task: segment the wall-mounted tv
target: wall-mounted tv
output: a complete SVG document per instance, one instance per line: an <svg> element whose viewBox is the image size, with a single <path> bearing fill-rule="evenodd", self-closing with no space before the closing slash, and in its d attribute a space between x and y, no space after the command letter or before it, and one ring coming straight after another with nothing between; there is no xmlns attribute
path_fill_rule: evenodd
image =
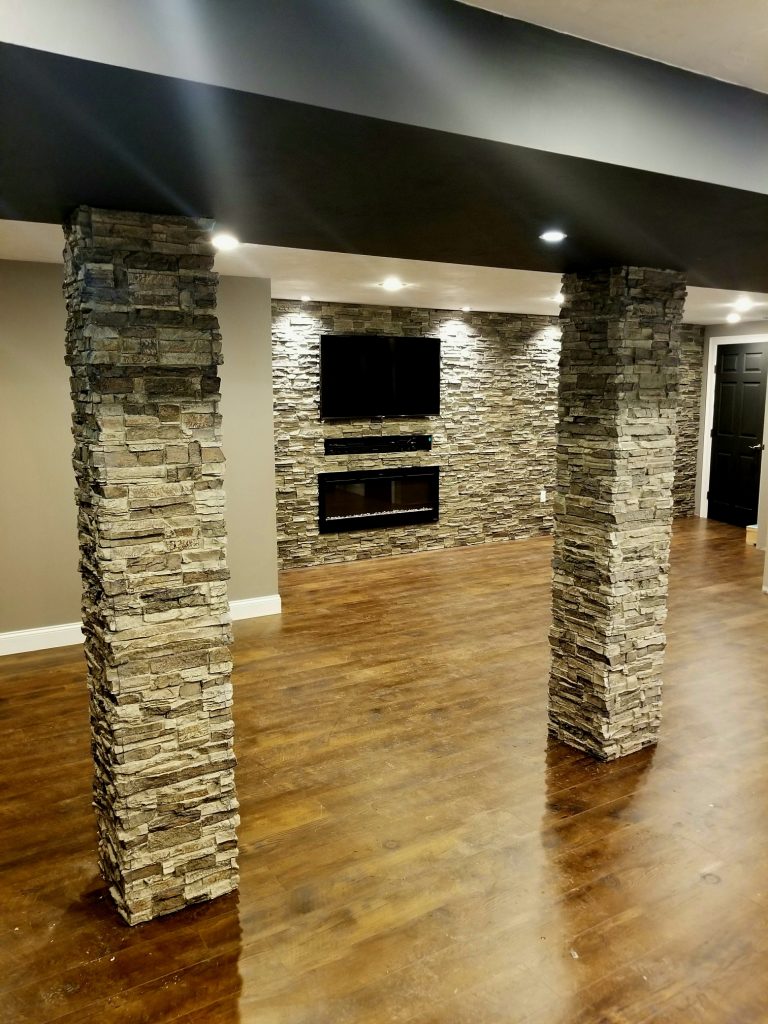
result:
<svg viewBox="0 0 768 1024"><path fill-rule="evenodd" d="M320 379L320 414L323 419L345 419L391 417L407 417L414 418L438 415L440 410L440 342L439 338L368 335L326 335L321 337Z"/></svg>

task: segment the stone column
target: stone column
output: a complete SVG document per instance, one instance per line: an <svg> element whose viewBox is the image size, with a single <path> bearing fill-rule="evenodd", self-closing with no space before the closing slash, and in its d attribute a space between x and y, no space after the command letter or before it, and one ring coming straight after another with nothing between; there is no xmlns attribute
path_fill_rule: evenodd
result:
<svg viewBox="0 0 768 1024"><path fill-rule="evenodd" d="M661 672L665 646L668 560L672 515L678 358L677 328L685 299L684 277L676 272L624 267L564 278L555 513L552 649L549 710L549 732L560 740L607 761L656 742L661 718Z"/></svg>
<svg viewBox="0 0 768 1024"><path fill-rule="evenodd" d="M230 645L219 402L220 335L215 311L217 283L207 221L80 208L65 227L65 291L67 306L67 361L71 368L83 614L95 771L94 792L101 870L122 916L132 925L227 892L238 887Z"/></svg>

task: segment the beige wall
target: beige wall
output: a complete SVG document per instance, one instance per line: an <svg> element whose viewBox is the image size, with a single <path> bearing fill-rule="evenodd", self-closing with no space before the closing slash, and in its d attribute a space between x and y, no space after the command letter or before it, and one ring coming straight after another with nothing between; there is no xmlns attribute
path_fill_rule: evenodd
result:
<svg viewBox="0 0 768 1024"><path fill-rule="evenodd" d="M0 632L76 621L80 614L80 595L72 455L71 412L68 369L64 362L65 308L61 289L63 269L60 265L0 261L0 434L5 440L6 462L5 483L0 492Z"/></svg>
<svg viewBox="0 0 768 1024"><path fill-rule="evenodd" d="M220 280L218 310L223 340L224 365L220 368L222 380L223 441L227 463L226 476L228 544L231 575L230 598L234 600L278 593L272 381L271 306L270 282L264 279L223 277Z"/></svg>
<svg viewBox="0 0 768 1024"><path fill-rule="evenodd" d="M77 550L68 370L64 362L65 309L61 290L61 265L0 261L0 434L5 439L6 483L0 490L0 633L77 621L80 616L80 582L77 570ZM232 575L230 596L233 600L277 594L277 574L271 381L270 282L257 279L221 278L219 311L224 351L222 411L227 470L229 558Z"/></svg>

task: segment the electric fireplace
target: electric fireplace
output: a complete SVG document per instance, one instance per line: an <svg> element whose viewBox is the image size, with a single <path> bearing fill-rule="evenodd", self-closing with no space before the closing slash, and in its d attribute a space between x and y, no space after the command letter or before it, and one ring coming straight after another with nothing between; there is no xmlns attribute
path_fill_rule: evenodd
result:
<svg viewBox="0 0 768 1024"><path fill-rule="evenodd" d="M319 532L328 533L438 521L439 515L439 467L430 467L396 468L368 471L354 471L319 474Z"/></svg>

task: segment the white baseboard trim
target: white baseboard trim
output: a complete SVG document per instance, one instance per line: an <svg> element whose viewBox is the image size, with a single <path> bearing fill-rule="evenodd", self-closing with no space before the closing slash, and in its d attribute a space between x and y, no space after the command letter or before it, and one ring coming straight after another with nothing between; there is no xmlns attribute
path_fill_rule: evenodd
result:
<svg viewBox="0 0 768 1024"><path fill-rule="evenodd" d="M80 622L50 626L0 633L0 656L17 654L68 646L82 643L83 636ZM230 602L230 613L233 621L278 614L281 612L281 599L279 593L250 599L235 600Z"/></svg>
<svg viewBox="0 0 768 1024"><path fill-rule="evenodd" d="M10 655L73 645L82 643L83 637L81 623L77 622L8 632L0 634L0 656Z"/></svg>
<svg viewBox="0 0 768 1024"><path fill-rule="evenodd" d="M279 614L281 613L281 598L279 594L274 594L248 599L234 600L230 602L230 613L233 621Z"/></svg>

